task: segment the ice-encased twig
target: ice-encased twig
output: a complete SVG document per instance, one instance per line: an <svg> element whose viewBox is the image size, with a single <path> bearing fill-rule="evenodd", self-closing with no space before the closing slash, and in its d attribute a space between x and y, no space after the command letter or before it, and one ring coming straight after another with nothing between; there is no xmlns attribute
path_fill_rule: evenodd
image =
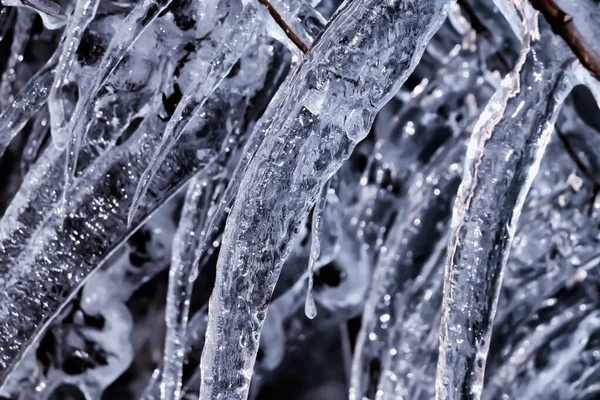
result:
<svg viewBox="0 0 600 400"><path fill-rule="evenodd" d="M16 134L24 127L27 122L42 106L46 102L53 80L53 74L58 58L57 51L52 58L29 80L9 106L0 116L0 157Z"/></svg>
<svg viewBox="0 0 600 400"><path fill-rule="evenodd" d="M165 316L167 329L163 362L162 376L160 388L161 399L178 400L181 394L182 382L182 369L185 350L185 341L190 301L193 283L189 279L192 269L204 264L199 262L212 235L206 222L215 211L215 203L219 203L224 188L218 173L214 173L209 169L208 174L195 178L191 181L187 192L179 225L173 241L173 249L171 265L169 273L169 283Z"/></svg>
<svg viewBox="0 0 600 400"><path fill-rule="evenodd" d="M72 114L67 130L64 134L66 138L67 154L65 162L65 187L68 188L73 183L73 176L76 171L80 148L87 132L85 116L94 98L107 81L129 50L144 32L149 25L171 4L172 0L140 0L120 24L102 58L91 83L81 95Z"/></svg>
<svg viewBox="0 0 600 400"><path fill-rule="evenodd" d="M564 43L553 36L549 28L540 21L542 39L536 40L537 32L530 32L532 50L527 43L515 69L503 81L500 88L488 104L474 130L468 149L463 179L454 208L445 274L443 312L440 330L440 350L436 386L436 399L480 399L485 365L491 333L492 324L508 252L525 197L536 174L562 103L572 88L574 79L569 70L574 58Z"/></svg>
<svg viewBox="0 0 600 400"><path fill-rule="evenodd" d="M132 232L126 228L127 213L137 178L149 163L149 151L156 143L156 135L146 133L165 126L157 117L151 117L143 122L138 131L121 146L106 154L92 168L88 168L74 186L65 210L51 214L31 242L23 248L20 256L4 267L11 273L6 277L7 283L1 294L0 323L0 379L4 379L21 353L80 284L110 253L119 244ZM176 146L157 175L149 192L148 200L136 221L136 225L141 222L203 166L195 155L197 149L216 142L215 137L226 137L231 130L239 129L247 110L249 100L265 83L263 73L258 73L253 81L243 81L244 94L231 90L218 90L205 107L205 114L198 128L206 134L200 139L194 133ZM266 82L267 86L276 83Z"/></svg>
<svg viewBox="0 0 600 400"><path fill-rule="evenodd" d="M464 155L464 140L454 139L451 148L444 147L447 153L434 158L433 165L415 176L392 229L384 246L386 250L380 257L376 266L370 292L363 313L361 330L357 339L356 351L353 363L352 380L350 399L374 399L380 379L385 379L379 373L385 356L383 352L394 344L389 343L390 325L403 319L403 315L396 315L397 302L396 297L415 273L411 253L415 247L421 244L425 237L429 242L436 232L432 232L419 228L422 223L425 227L430 226L430 221L445 208L450 209L449 204L459 183L461 170L459 165ZM425 277L429 274L422 272Z"/></svg>
<svg viewBox="0 0 600 400"><path fill-rule="evenodd" d="M322 184L331 177L351 152L355 144L366 135L376 113L395 93L415 67L428 41L443 22L453 1L412 2L399 0L384 3L373 0L362 2L346 2L312 48L286 88L291 95L269 106L278 110L268 134L248 168L240 186L240 191L228 220L217 268L217 277L209 308L210 314L207 341L202 358L201 399L224 397L234 400L246 398L266 309L282 265Z"/></svg>
<svg viewBox="0 0 600 400"><path fill-rule="evenodd" d="M76 52L84 32L95 16L100 0L78 0L66 28L66 35L60 48L60 55L56 69L54 73L54 81L49 94L48 104L51 126L52 141L55 146L60 149L64 148L68 139L68 132L66 128L68 124L67 117L65 113L62 91L63 86L69 82L69 75L76 56Z"/></svg>
<svg viewBox="0 0 600 400"><path fill-rule="evenodd" d="M308 284L305 305L305 313L308 318L312 319L316 317L317 311L312 291L313 291L314 279L314 266L320 255L321 251L321 245L320 240L323 212L327 202L327 193L329 189L329 180L323 186L314 207L313 212L311 228L311 244L308 268Z"/></svg>
<svg viewBox="0 0 600 400"><path fill-rule="evenodd" d="M260 17L264 17L251 2L243 8L239 14L228 16L224 23L216 31L211 33L210 39L214 50L209 52L210 56L200 64L200 68L193 72L193 79L189 88L177 106L167 125L160 142L153 152L152 161L142 175L134 196L128 218L131 223L141 200L145 194L152 178L175 143L181 136L189 122L199 114L205 102L219 84L225 77L250 44L256 40L258 34Z"/></svg>
<svg viewBox="0 0 600 400"><path fill-rule="evenodd" d="M263 28L263 21L272 22L265 9L256 2L244 3L244 8L237 14L228 16L224 23L218 29L211 33L212 57L200 64L200 69L193 72L193 81L175 110L168 123L159 146L154 151L154 160L149 166L142 177L136 191L128 219L133 218L139 203L145 194L151 179L174 144L178 140L191 119L201 112L204 102L229 72L246 48L256 41ZM312 42L312 37L310 33L319 32L321 19L319 14L313 11L310 15L314 17L315 24L312 19L302 24L297 22L293 24L301 35ZM285 6L286 14L293 21L298 20L299 14L302 10L303 0L296 0ZM275 5L283 6L282 2L276 0Z"/></svg>
<svg viewBox="0 0 600 400"><path fill-rule="evenodd" d="M50 217L65 189L63 184L65 153L49 145L25 177L24 181L0 221L0 288L4 284L9 268L22 253L45 221ZM129 129L135 118L139 119L156 108L157 99L146 95L147 91L158 90L163 81L157 80L148 85L145 89L133 94L122 94L119 98L108 95L99 99L103 106L98 106L98 111L102 113L102 117L94 119L88 124L90 130L94 133L94 137L87 141L82 151L82 156L85 160L84 167L88 166L112 148L124 132ZM121 101L134 101L143 108L138 115L120 114L117 104ZM169 71L168 66L161 65L159 61L154 74L160 74ZM42 128L34 126L29 138L37 134L34 130Z"/></svg>
<svg viewBox="0 0 600 400"><path fill-rule="evenodd" d="M200 352L204 345L206 327L208 322L207 309L207 305L205 305L192 316L183 335L185 342L181 348L184 353L184 357L194 352ZM161 389L163 372L165 367L164 363L155 370L149 383L141 397L142 400L157 400L161 399L162 387ZM179 390L181 393L185 392L185 387ZM193 377L189 379L193 381Z"/></svg>

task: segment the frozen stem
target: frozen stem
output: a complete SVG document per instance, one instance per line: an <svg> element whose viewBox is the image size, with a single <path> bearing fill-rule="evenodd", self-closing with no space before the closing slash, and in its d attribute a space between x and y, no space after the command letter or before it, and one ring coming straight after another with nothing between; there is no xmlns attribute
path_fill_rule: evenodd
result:
<svg viewBox="0 0 600 400"><path fill-rule="evenodd" d="M565 12L552 0L530 0L532 7L541 13L550 25L554 33L561 36L585 68L586 68L598 79L600 79L600 60L589 48L584 41L581 35L573 22L573 17L569 14Z"/></svg>
<svg viewBox="0 0 600 400"><path fill-rule="evenodd" d="M308 52L308 47L291 29L286 23L281 16L267 0L257 0L262 4L268 9L270 15L281 28L289 39L305 54Z"/></svg>

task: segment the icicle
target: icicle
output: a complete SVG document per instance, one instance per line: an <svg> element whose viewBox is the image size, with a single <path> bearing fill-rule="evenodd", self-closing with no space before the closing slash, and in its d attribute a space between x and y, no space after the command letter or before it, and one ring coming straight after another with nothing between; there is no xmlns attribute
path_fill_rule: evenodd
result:
<svg viewBox="0 0 600 400"><path fill-rule="evenodd" d="M262 28L261 19L269 21L269 25L273 22L264 9L257 3L251 2L246 4L240 14L211 34L216 51L212 59L205 61L200 71L194 71L194 80L170 119L159 146L155 149L152 162L144 173L137 188L129 215L129 221L132 220L146 192L152 178L168 153L182 134L190 121L197 117L207 99L229 72L248 46L255 41ZM294 7L286 13L293 20L297 19L298 5L302 5L302 1L293 2ZM305 31L304 26L296 23L302 36L312 39ZM322 18L317 14L315 21L320 22Z"/></svg>
<svg viewBox="0 0 600 400"><path fill-rule="evenodd" d="M383 3L374 1L346 2L315 45L310 50L304 63L294 72L288 88L293 95L269 106L278 109L270 130L244 176L236 202L228 219L217 268L217 277L209 308L210 314L207 341L202 358L201 399L213 399L219 396L233 400L246 398L267 305L282 265L312 204L324 182L330 178L350 154L355 144L366 135L376 113L395 93L415 67L427 42L443 22L453 1L416 2L398 1Z"/></svg>
<svg viewBox="0 0 600 400"><path fill-rule="evenodd" d="M193 315L188 324L185 334L185 343L182 349L186 356L190 356L201 351L204 345L206 327L208 322L207 305L205 305ZM155 370L149 383L141 397L142 400L157 400L161 399L162 382L163 372L165 368L163 363ZM180 391L180 398L188 398L184 396L187 391L188 387L182 387ZM197 378L196 374L188 380L187 386L194 383Z"/></svg>
<svg viewBox="0 0 600 400"><path fill-rule="evenodd" d="M148 164L151 150L158 140L155 132L164 129L164 123L152 112L127 140L95 161L92 168L86 168L73 187L69 202L63 212L53 209L52 202L56 192L50 190L50 201L46 197L45 186L39 193L35 182L30 182L33 193L23 196L21 202L11 204L14 210L6 223L9 229L18 232L17 236L7 239L6 248L14 255L0 270L0 333L0 382L5 377L25 347L71 295L81 282L107 258L115 247L122 243L130 232L126 226L128 209L139 177ZM250 113L248 108L249 100L260 90L270 91L277 81L266 80L267 72L281 69L275 65L270 70L272 53L263 50L253 69L253 80L231 79L228 83L230 88L217 91L205 107L206 114L197 127L208 135L200 138L191 133L182 143L178 143L165 161L165 166L153 181L147 203L136 218L135 225L139 224L204 166L197 157L190 157L190 148L201 148L217 152L223 138L240 129L240 121L254 122L255 114ZM26 237L21 240L19 220L32 216L38 221L32 229L24 229ZM6 253L0 250L0 257ZM38 213L39 206L44 212ZM40 173L45 165L40 165Z"/></svg>
<svg viewBox="0 0 600 400"><path fill-rule="evenodd" d="M129 50L151 23L168 7L172 0L141 0L115 30L115 34L102 58L90 85L82 94L75 107L65 134L66 143L65 178L65 188L70 187L76 170L81 146L87 131L85 117L87 111L92 101L114 71Z"/></svg>
<svg viewBox="0 0 600 400"><path fill-rule="evenodd" d="M254 18L251 11L249 16L243 15L236 21L231 22L237 28L233 30L229 24L225 25L222 29L232 36L223 35L223 41L216 46L218 50L213 59L207 61L207 68L194 73L195 77L190 89L179 103L164 132L161 140L155 150L150 163L141 178L133 199L128 218L128 225L132 222L141 201L146 192L151 180L169 152L183 133L185 128L191 120L197 117L207 99L229 72L236 62L246 49L256 38L256 32L253 32L253 27L248 27L246 18L250 19Z"/></svg>
<svg viewBox="0 0 600 400"><path fill-rule="evenodd" d="M0 157L16 134L24 127L27 122L42 106L46 102L53 79L53 73L58 57L56 53L46 64L43 68L30 79L7 109L3 111L0 117Z"/></svg>
<svg viewBox="0 0 600 400"><path fill-rule="evenodd" d="M208 241L212 240L212 234L221 219L227 215L225 209L230 206L239 186L239 182L242 174L264 136L266 129L258 129L258 134L254 134L244 149L241 160L237 164L236 168L223 193L223 183L219 184L210 207L198 207L197 200L190 199L189 208L185 207L182 221L189 221L182 224L180 230L189 231L191 222L195 222L193 236L198 239L189 241L183 249L178 245L173 257L180 256L187 253L189 258L192 252L194 258L182 261L174 259L172 267L179 272L170 278L170 286L173 279L174 283L172 294L176 292L187 297L191 296L191 285L200 272L198 260L206 248ZM181 365L180 340L171 340L166 338L163 383L162 387L163 395L167 398L180 396L181 387ZM179 299L175 296L169 296L168 303L174 303L173 307L169 306L167 318L179 322L167 324L171 337L175 337L185 330L185 315L188 309L174 306L190 301L185 299ZM173 146L185 127L182 126L177 136L170 145L169 149ZM225 148L232 146L231 140L227 137L224 141ZM195 188L193 183L189 190L194 193L202 188ZM206 84L206 81L198 80L197 85ZM200 108L200 104L196 103L196 113ZM224 149L219 153L226 154L228 150ZM183 280L187 280L187 286L183 286ZM179 123L180 119L171 118ZM270 117L266 117L266 121L270 121ZM210 194L210 190L202 189ZM235 25L240 29L240 24ZM200 218L201 222L195 221Z"/></svg>
<svg viewBox="0 0 600 400"><path fill-rule="evenodd" d="M440 350L436 386L436 399L480 398L493 318L508 252L523 203L532 181L537 172L561 105L573 86L572 74L564 69L573 57L564 43L558 39L544 26L541 40L536 41L537 32L533 32L533 50L527 44L514 71L504 79L500 88L489 103L475 128L468 148L463 179L454 208L446 268L442 321L440 329ZM553 59L546 59L547 54L552 54Z"/></svg>
<svg viewBox="0 0 600 400"><path fill-rule="evenodd" d="M30 38L30 34L34 20L35 14L26 9L20 8L17 13L16 22L14 26L13 38L10 50L10 56L7 60L7 64L0 80L0 108L3 112L8 108L10 103L14 101L15 83L16 75L18 66L22 63L26 46Z"/></svg>
<svg viewBox="0 0 600 400"><path fill-rule="evenodd" d="M176 400L180 398L182 383L182 371L187 323L192 287L192 282L188 279L192 269L204 264L199 262L204 252L207 242L212 237L211 232L207 230L207 222L215 208L214 203L219 201L220 194L223 190L218 181L201 177L193 179L188 189L179 226L173 241L173 253L169 276L169 285L167 301L166 318L167 331L166 335L161 388L161 399ZM209 172L209 176L215 175Z"/></svg>
<svg viewBox="0 0 600 400"><path fill-rule="evenodd" d="M48 102L48 106L51 124L51 132L54 146L61 150L65 148L68 138L68 132L66 128L68 124L67 117L65 113L62 95L61 91L64 85L69 82L69 75L76 56L76 52L82 37L87 27L94 18L99 4L99 0L78 0L72 15L66 28L66 35L60 48L61 52L56 70L54 74L54 82L50 91Z"/></svg>
<svg viewBox="0 0 600 400"><path fill-rule="evenodd" d="M408 317L396 313L397 303L394 298L415 273L411 253L415 247L421 244L425 237L430 240L438 233L435 224L426 222L445 208L450 209L449 205L460 178L460 168L458 164L464 158L464 140L453 139L450 149L444 147L438 156L431 161L432 166L422 173L417 174L410 183L410 187L395 223L384 246L386 250L382 253L376 266L369 296L363 313L361 330L357 342L352 374L351 399L374 399L379 378L385 379L375 371L381 368L385 346L387 346L392 323L398 323ZM432 273L424 271L420 274L426 277ZM433 232L418 227L432 227Z"/></svg>
<svg viewBox="0 0 600 400"><path fill-rule="evenodd" d="M320 240L323 212L325 208L327 200L327 194L330 184L330 179L323 186L313 210L312 220L311 245L308 268L308 285L305 306L305 313L308 318L313 319L317 316L317 311L312 292L314 279L314 266L320 255L321 250Z"/></svg>

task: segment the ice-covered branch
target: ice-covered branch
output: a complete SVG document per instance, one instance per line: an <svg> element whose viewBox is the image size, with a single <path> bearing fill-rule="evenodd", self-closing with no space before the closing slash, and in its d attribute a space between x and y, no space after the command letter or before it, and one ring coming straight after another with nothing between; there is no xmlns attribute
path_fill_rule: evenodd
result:
<svg viewBox="0 0 600 400"><path fill-rule="evenodd" d="M600 57L586 44L584 39L573 22L573 16L565 12L552 0L529 0L532 6L541 13L549 24L554 32L562 37L585 68L587 68L596 78L600 80Z"/></svg>
<svg viewBox="0 0 600 400"><path fill-rule="evenodd" d="M272 17L281 28L289 39L304 53L308 52L308 47L293 31L286 23L281 16L268 0L257 0L262 4L266 6L269 12Z"/></svg>
<svg viewBox="0 0 600 400"><path fill-rule="evenodd" d="M537 34L532 31L531 51L527 44L514 71L508 75L482 114L469 144L464 175L454 209L446 268L442 322L440 329L440 351L436 389L436 399L480 399L494 315L508 253L524 199L536 174L562 103L576 81L569 70L574 57L562 40L552 34L548 26L542 23L541 38L536 40Z"/></svg>
<svg viewBox="0 0 600 400"><path fill-rule="evenodd" d="M346 2L320 38L311 49L285 89L292 95L270 105L277 113L266 137L243 178L238 196L227 223L217 269L216 283L210 302L207 341L202 358L202 399L214 399L222 396L231 399L245 399L269 300L284 261L319 190L350 154L355 144L367 134L375 114L395 93L415 67L428 41L444 20L452 1L415 2L398 0L383 4L378 1Z"/></svg>
<svg viewBox="0 0 600 400"><path fill-rule="evenodd" d="M36 202L36 196L45 195L34 190L25 197L25 204L15 204L15 222L31 213L40 220L22 242L3 237L8 248L16 247L13 252L3 251L3 255L13 254L8 263L3 266L2 275L3 287L0 310L1 362L0 376L4 379L27 344L31 342L47 322L86 278L133 230L127 229L127 214L137 180L150 160L149 150L156 145L157 137L152 132L165 126L156 115L148 116L125 143L104 155L85 171L72 188L66 208L62 210L53 207L56 203L56 191L52 191L50 201ZM195 156L196 150L204 148L208 151L218 151L209 145L222 142L216 138L224 138L234 129L244 129L240 126L247 111L248 97L254 95L264 82L267 66L261 66L262 70L251 83L242 80L238 83L246 89L245 95L223 88L207 103L205 116L195 128L206 133L197 137L193 132L190 137L176 145L152 183L150 194L134 224L139 224L205 165ZM19 230L21 226L6 222L12 229ZM42 207L43 213L38 216L37 207ZM235 81L228 84L235 87Z"/></svg>

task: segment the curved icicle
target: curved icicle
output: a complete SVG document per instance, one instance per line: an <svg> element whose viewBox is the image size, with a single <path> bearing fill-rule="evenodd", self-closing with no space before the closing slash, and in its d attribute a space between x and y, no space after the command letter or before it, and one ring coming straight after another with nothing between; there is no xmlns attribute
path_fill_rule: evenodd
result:
<svg viewBox="0 0 600 400"><path fill-rule="evenodd" d="M4 110L0 116L0 156L4 153L7 147L18 132L24 127L27 122L43 105L47 100L48 96L53 80L54 70L58 57L56 52L53 57L29 80L6 110Z"/></svg>
<svg viewBox="0 0 600 400"><path fill-rule="evenodd" d="M321 251L320 239L323 214L327 201L327 193L329 189L329 180L323 186L315 204L313 211L311 230L311 244L308 268L308 283L305 304L305 313L308 318L313 319L317 316L317 310L313 295L314 275L314 267L316 262L319 258Z"/></svg>
<svg viewBox="0 0 600 400"><path fill-rule="evenodd" d="M207 99L225 77L250 44L254 42L258 34L257 9L249 4L241 13L220 28L218 32L211 34L211 39L214 43L216 50L212 58L205 61L199 71L194 71L194 79L189 89L185 94L170 119L158 145L154 150L151 162L143 173L136 189L128 217L128 224L132 221L142 199L146 192L152 178L191 120L197 117Z"/></svg>
<svg viewBox="0 0 600 400"><path fill-rule="evenodd" d="M87 88L77 103L65 132L66 147L65 174L65 189L71 186L77 166L80 148L87 132L85 118L86 112L95 96L104 85L129 50L150 24L168 7L172 0L141 0L120 24L100 62L92 82Z"/></svg>
<svg viewBox="0 0 600 400"><path fill-rule="evenodd" d="M322 184L331 177L350 154L355 144L366 135L376 113L395 93L415 67L427 42L443 22L453 1L414 2L397 0L383 4L377 0L346 2L309 52L302 65L293 74L288 88L293 94L269 106L278 110L268 133L241 182L238 198L228 219L217 267L217 277L209 308L210 318L201 366L202 382L200 398L206 400L221 397L233 400L246 398L262 325L266 314L266 308L283 263Z"/></svg>
<svg viewBox="0 0 600 400"><path fill-rule="evenodd" d="M186 330L187 306L192 290L192 284L200 272L198 261L207 250L208 242L214 239L212 233L227 214L225 210L230 207L239 187L240 180L247 166L263 139L267 129L266 127L256 129L242 151L242 155L228 181L219 180L207 182L195 180L188 191L189 199L185 204L180 229L177 236L169 283L169 295L167 301L167 335L162 375L161 394L163 398L176 399L181 393L182 358L180 337ZM199 207L200 192L204 191L202 197L212 194L205 186L211 187L215 193L211 201L203 203L205 207ZM173 147L184 129L183 124L177 136L169 139L169 143L163 156ZM163 161L159 158L154 160L155 169ZM266 121L271 121L271 117L265 115L262 124ZM230 146L231 138L224 141L226 147ZM201 108L201 104L196 103L196 112ZM279 91L274 98L281 96ZM194 221L194 226L189 224ZM203 83L199 79L198 84Z"/></svg>
<svg viewBox="0 0 600 400"><path fill-rule="evenodd" d="M201 111L206 100L230 71L243 53L257 38L263 28L262 21L270 21L265 9L257 2L245 3L243 9L234 17L228 17L227 23L222 25L216 32L211 33L211 44L216 49L212 58L204 61L199 71L194 71L194 80L175 110L168 123L159 146L154 150L153 161L144 173L136 190L129 214L129 220L132 220L145 194L152 178L177 140L181 137L186 127ZM322 17L313 11L314 19L317 23L310 20L302 24L297 22L293 25L304 39L312 42L311 33L318 32ZM279 9L290 9L284 14L293 21L297 20L302 10L303 0L297 0ZM283 5L278 2L274 2L275 5Z"/></svg>
<svg viewBox="0 0 600 400"><path fill-rule="evenodd" d="M153 115L146 118L127 141L95 161L92 168L86 168L69 194L70 200L63 211L51 208L42 214L43 222L36 230L34 237L17 242L9 241L8 246L18 246L17 255L3 266L3 289L0 294L0 381L4 380L21 353L86 278L131 232L127 227L127 214L137 179L148 164L150 156L148 149L155 147L158 137L152 132L165 127L159 118ZM277 82L265 81L271 53L265 52L253 81L232 81L233 89L216 92L206 106L206 113L198 129L202 129L208 137L199 138L192 134L185 143L178 143L165 162L165 167L155 178L148 201L136 219L135 225L139 224L204 166L196 157L190 157L190 146L216 152L220 149L211 147L243 127L242 122L246 117L251 124L256 115L249 112L248 105L259 89L269 90ZM32 213L38 218L36 203L14 204L17 218L23 212ZM32 197L28 196L24 199L29 202Z"/></svg>
<svg viewBox="0 0 600 400"><path fill-rule="evenodd" d="M547 26L541 22L541 39L536 40L537 32L530 32L531 45L527 44L514 71L503 80L500 88L488 104L475 128L468 148L463 179L454 208L446 266L442 320L440 331L440 348L436 386L436 399L480 399L493 319L509 249L525 197L537 172L561 105L575 83L570 68L574 58L564 43L555 37Z"/></svg>
<svg viewBox="0 0 600 400"><path fill-rule="evenodd" d="M182 370L185 351L189 308L193 283L188 279L193 268L198 268L200 259L204 255L207 243L212 238L206 222L215 211L215 204L219 202L223 186L218 178L210 178L196 177L191 181L187 192L179 225L173 241L173 249L171 265L169 273L169 282L166 313L165 317L167 329L160 390L162 400L178 400L181 394L182 384Z"/></svg>
<svg viewBox="0 0 600 400"><path fill-rule="evenodd" d="M48 104L51 126L52 141L55 146L60 149L64 148L68 139L67 120L64 108L63 99L60 92L69 79L69 75L76 56L76 52L84 32L87 27L94 18L99 4L100 0L77 0L75 8L66 28L67 33L61 46L60 45L61 52L56 69L54 73L54 81L49 94Z"/></svg>

